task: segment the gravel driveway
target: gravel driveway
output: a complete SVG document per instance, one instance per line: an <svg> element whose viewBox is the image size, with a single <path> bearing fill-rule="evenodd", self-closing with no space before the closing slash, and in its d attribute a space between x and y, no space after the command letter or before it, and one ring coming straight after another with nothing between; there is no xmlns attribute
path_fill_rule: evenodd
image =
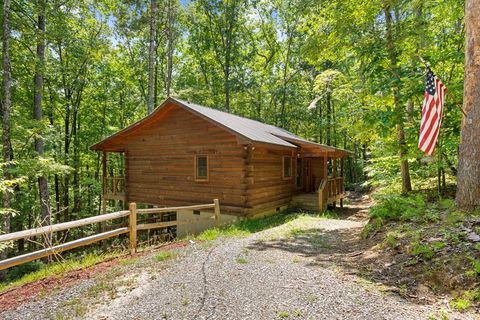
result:
<svg viewBox="0 0 480 320"><path fill-rule="evenodd" d="M377 285L342 270L333 263L330 267L320 267L315 262L316 254L329 246L326 235L330 232L346 229L361 230L363 221L330 219L305 216L278 227L259 232L246 237L224 238L208 242L195 243L175 251L175 257L161 261L153 255L147 255L135 261L125 262L102 276L71 288L65 289L17 309L0 315L3 319L219 319L439 319L443 312L451 319L479 319L477 315L460 314L445 310L446 305L419 305L393 294L381 291Z"/></svg>

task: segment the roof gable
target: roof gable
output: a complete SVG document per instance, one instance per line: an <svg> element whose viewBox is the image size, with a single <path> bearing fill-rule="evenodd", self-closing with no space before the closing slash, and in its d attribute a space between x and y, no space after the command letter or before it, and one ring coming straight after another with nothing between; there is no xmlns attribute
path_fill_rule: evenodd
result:
<svg viewBox="0 0 480 320"><path fill-rule="evenodd" d="M178 99L170 97L159 107L151 114L126 128L92 146L91 150L121 151L117 146L116 150L107 147L116 143L117 145L121 144L120 140L124 137L141 128L146 124L156 122L166 107L172 103L189 111L249 141L253 142L270 144L290 148L298 148L299 145L307 145L311 147L324 149L325 152L334 152L343 151L347 154L349 153L343 150L315 143L304 139L286 130L254 120L242 117L214 109L205 107Z"/></svg>

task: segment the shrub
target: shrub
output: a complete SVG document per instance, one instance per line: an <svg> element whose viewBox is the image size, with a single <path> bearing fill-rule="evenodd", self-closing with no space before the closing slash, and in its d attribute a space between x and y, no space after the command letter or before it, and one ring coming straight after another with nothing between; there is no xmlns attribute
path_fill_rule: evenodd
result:
<svg viewBox="0 0 480 320"><path fill-rule="evenodd" d="M399 244L398 240L399 236L398 232L389 232L386 237L385 241L388 246L393 249L396 249L399 245Z"/></svg>
<svg viewBox="0 0 480 320"><path fill-rule="evenodd" d="M451 307L460 311L464 311L469 308L470 308L471 304L472 303L468 300L460 297L455 299L450 302Z"/></svg>
<svg viewBox="0 0 480 320"><path fill-rule="evenodd" d="M423 217L426 207L425 201L421 195L411 196L406 197L394 195L381 196L379 203L370 209L370 216L373 218L381 218L387 220L398 220L402 221L413 220Z"/></svg>
<svg viewBox="0 0 480 320"><path fill-rule="evenodd" d="M14 267L8 271L7 277L8 281L13 281L19 279L26 274L28 274L39 270L44 268L45 264L41 261L33 261Z"/></svg>
<svg viewBox="0 0 480 320"><path fill-rule="evenodd" d="M425 244L421 244L417 242L415 242L414 244L413 242L413 247L411 251L411 254L416 256L420 256L426 260L430 260L433 256L434 255L434 251L431 249L429 245Z"/></svg>

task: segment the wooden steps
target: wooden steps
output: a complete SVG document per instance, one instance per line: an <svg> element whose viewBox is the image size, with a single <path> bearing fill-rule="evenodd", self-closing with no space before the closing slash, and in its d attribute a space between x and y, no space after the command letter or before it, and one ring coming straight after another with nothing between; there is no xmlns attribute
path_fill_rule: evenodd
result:
<svg viewBox="0 0 480 320"><path fill-rule="evenodd" d="M319 211L318 194L316 193L304 193L293 196L291 201L292 205L296 205L297 206L301 209L307 211L317 212Z"/></svg>

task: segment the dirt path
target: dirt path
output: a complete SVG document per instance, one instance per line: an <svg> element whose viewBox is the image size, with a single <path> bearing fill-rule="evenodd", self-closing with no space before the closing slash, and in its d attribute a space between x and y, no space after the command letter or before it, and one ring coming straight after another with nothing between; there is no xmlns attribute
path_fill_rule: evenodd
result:
<svg viewBox="0 0 480 320"><path fill-rule="evenodd" d="M360 240L360 233L366 221L366 210L370 204L369 198L352 199L348 207L340 211L338 219L327 219L316 216L302 216L283 225L244 237L220 239L203 243L195 243L171 253L158 256L148 256L126 262L97 278L23 306L16 310L0 314L1 319L249 319L428 319L432 316L439 319L444 313L451 319L479 319L476 315L453 313L440 301L423 305L417 300L405 300L383 283L371 283L355 267L354 261L365 258L365 244Z"/></svg>

